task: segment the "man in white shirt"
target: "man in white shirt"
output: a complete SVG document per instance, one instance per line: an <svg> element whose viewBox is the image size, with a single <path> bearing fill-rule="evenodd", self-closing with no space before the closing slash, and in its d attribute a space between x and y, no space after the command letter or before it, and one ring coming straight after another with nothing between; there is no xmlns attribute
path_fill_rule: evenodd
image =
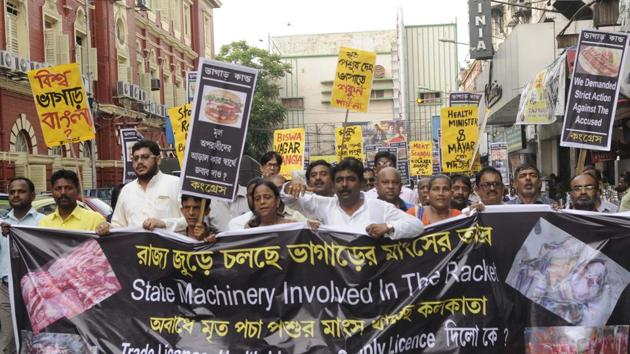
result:
<svg viewBox="0 0 630 354"><path fill-rule="evenodd" d="M250 211L247 195L247 188L239 184L236 199L233 201L213 200L210 215L210 223L220 231L228 231L228 223L233 219Z"/></svg>
<svg viewBox="0 0 630 354"><path fill-rule="evenodd" d="M379 151L375 156L374 161L375 165L374 167L376 176L380 171L380 170L386 167L392 167L396 168L396 156L395 156L387 151ZM413 190L403 186L399 195L402 200L411 205L415 205L417 201L417 194ZM368 191L365 194L367 198L378 199L378 193L376 188L373 188Z"/></svg>
<svg viewBox="0 0 630 354"><path fill-rule="evenodd" d="M179 193L179 178L161 173L158 168L160 160L160 149L156 142L148 140L142 140L132 145L132 158L134 170L138 178L124 186L118 199L110 224L105 222L99 225L95 231L100 235L107 235L111 227L141 226L149 231L157 228L166 228L173 231L181 231L186 225L180 210Z"/></svg>
<svg viewBox="0 0 630 354"><path fill-rule="evenodd" d="M244 229L247 223L254 215L252 211L254 207L253 206L253 197L252 195L254 187L262 181L262 178L258 177L255 177L248 182L246 188L246 194L247 202L250 210L239 216L232 218L227 224L226 230L229 231L241 230Z"/></svg>
<svg viewBox="0 0 630 354"><path fill-rule="evenodd" d="M375 238L380 238L386 236L393 239L410 238L416 237L423 232L423 225L418 219L401 211L391 204L378 199L366 198L361 189L364 180L362 163L354 158L346 158L334 167L332 174L336 193L334 197L325 197L310 193L310 189L300 182L294 181L286 183L281 194L284 203L288 206L299 211L309 218L321 220L324 225L351 227L358 233L366 233Z"/></svg>

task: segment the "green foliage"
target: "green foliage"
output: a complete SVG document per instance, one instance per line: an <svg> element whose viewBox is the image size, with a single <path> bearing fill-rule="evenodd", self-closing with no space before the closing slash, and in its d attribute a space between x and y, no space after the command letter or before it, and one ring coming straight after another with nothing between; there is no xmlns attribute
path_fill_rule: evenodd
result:
<svg viewBox="0 0 630 354"><path fill-rule="evenodd" d="M281 57L276 54L272 54L265 50L247 45L245 41L236 41L221 47L216 59L222 61L246 66L259 70L255 93L252 106L245 149L245 153L258 160L271 147L273 136L273 130L280 126L286 117L286 109L281 104L279 97L280 86L276 82L290 72L290 65L281 61Z"/></svg>

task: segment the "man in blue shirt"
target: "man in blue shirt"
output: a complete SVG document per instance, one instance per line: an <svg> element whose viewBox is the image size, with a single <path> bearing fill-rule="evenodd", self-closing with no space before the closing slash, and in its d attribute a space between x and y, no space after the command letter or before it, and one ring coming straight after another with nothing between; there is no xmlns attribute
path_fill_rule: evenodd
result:
<svg viewBox="0 0 630 354"><path fill-rule="evenodd" d="M21 177L15 177L10 180L8 189L9 199L9 203L12 209L6 216L0 219L0 224L2 228L2 233L4 237L0 237L0 353L16 353L16 348L13 335L12 321L9 294L8 283L10 259L9 244L7 237L9 232L10 225L23 225L36 226L43 215L34 210L31 205L35 197L35 190L33 182L27 178Z"/></svg>

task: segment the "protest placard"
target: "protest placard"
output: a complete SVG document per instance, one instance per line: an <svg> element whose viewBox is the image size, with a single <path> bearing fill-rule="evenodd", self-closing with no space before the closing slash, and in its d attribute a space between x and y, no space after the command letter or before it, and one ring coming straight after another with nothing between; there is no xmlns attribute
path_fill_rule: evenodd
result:
<svg viewBox="0 0 630 354"><path fill-rule="evenodd" d="M362 136L362 130L360 126L350 126L345 128L336 128L335 135L335 153L337 157L337 162L339 162L343 159L349 157L353 157L361 161L364 159Z"/></svg>
<svg viewBox="0 0 630 354"><path fill-rule="evenodd" d="M568 96L568 102L565 113L560 146L568 147L583 148L594 150L609 151L611 147L613 123L615 115L620 85L620 72L622 67L627 60L625 53L627 49L629 34L583 30L580 34L577 53L577 57Z"/></svg>
<svg viewBox="0 0 630 354"><path fill-rule="evenodd" d="M302 171L304 164L305 132L304 128L291 128L293 129L274 130L274 142L273 140L274 151L282 155L282 163L280 171L280 175L287 179L292 179L292 171Z"/></svg>
<svg viewBox="0 0 630 354"><path fill-rule="evenodd" d="M565 100L564 96L566 59L566 53L559 57L550 65L535 76L533 80L528 83L521 94L518 111L515 124L553 124L556 120L556 116L563 114Z"/></svg>
<svg viewBox="0 0 630 354"><path fill-rule="evenodd" d="M457 106L478 105L483 95L474 93L466 92L453 92L449 94L449 106L453 107Z"/></svg>
<svg viewBox="0 0 630 354"><path fill-rule="evenodd" d="M509 161L508 156L508 147L506 142L495 142L489 144L488 148L489 152L489 162L491 166L498 170L501 174L502 180L505 185L510 185Z"/></svg>
<svg viewBox="0 0 630 354"><path fill-rule="evenodd" d="M237 196L239 168L244 148L252 101L257 78L257 70L242 66L204 59L200 61L198 69L198 79L189 130L184 157L184 163L180 180L182 193L202 197L210 197L223 200L232 200Z"/></svg>
<svg viewBox="0 0 630 354"><path fill-rule="evenodd" d="M410 154L411 156L409 161L410 167L410 174L413 176L431 176L433 173L433 162L432 141L413 141L409 143L410 149Z"/></svg>
<svg viewBox="0 0 630 354"><path fill-rule="evenodd" d="M190 121L191 108L191 104L186 104L168 109L170 125L173 130L175 150L179 162L180 168L183 164L184 156Z"/></svg>
<svg viewBox="0 0 630 354"><path fill-rule="evenodd" d="M406 141L400 141L396 142L390 142L388 147L397 148L393 155L396 156L396 167L401 175L401 180L403 184L407 184L409 177L409 168L408 149Z"/></svg>
<svg viewBox="0 0 630 354"><path fill-rule="evenodd" d="M476 106L462 106L460 107L446 107L441 109L441 145L442 171L446 173L461 172L465 172L470 171L470 164L478 137L478 110Z"/></svg>
<svg viewBox="0 0 630 354"><path fill-rule="evenodd" d="M77 62L39 69L32 70L27 73L46 146L53 147L69 143L74 143L95 139L95 133L94 126Z"/></svg>
<svg viewBox="0 0 630 354"><path fill-rule="evenodd" d="M186 92L187 102L190 103L193 101L196 90L197 76L197 72L195 71L187 71L186 74Z"/></svg>
<svg viewBox="0 0 630 354"><path fill-rule="evenodd" d="M143 139L143 136L136 129L132 128L126 128L124 129L120 129L120 134L124 165L123 166L123 179L122 183L125 184L131 182L137 177L133 168L132 155L132 146L138 141Z"/></svg>
<svg viewBox="0 0 630 354"><path fill-rule="evenodd" d="M331 106L358 112L367 112L371 90L375 62L376 60L376 53L356 49L341 47L339 54L331 98Z"/></svg>

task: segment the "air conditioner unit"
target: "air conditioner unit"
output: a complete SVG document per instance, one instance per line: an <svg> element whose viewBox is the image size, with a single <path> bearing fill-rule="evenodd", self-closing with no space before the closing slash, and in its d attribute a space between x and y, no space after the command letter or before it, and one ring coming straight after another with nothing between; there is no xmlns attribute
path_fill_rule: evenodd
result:
<svg viewBox="0 0 630 354"><path fill-rule="evenodd" d="M140 11L145 11L150 10L149 5L149 0L136 0L136 9Z"/></svg>
<svg viewBox="0 0 630 354"><path fill-rule="evenodd" d="M118 81L117 84L117 95L121 97L130 97L130 86L127 82L123 81Z"/></svg>
<svg viewBox="0 0 630 354"><path fill-rule="evenodd" d="M153 78L152 77L150 84L151 82L151 91L158 91L161 89L160 80L161 79Z"/></svg>

